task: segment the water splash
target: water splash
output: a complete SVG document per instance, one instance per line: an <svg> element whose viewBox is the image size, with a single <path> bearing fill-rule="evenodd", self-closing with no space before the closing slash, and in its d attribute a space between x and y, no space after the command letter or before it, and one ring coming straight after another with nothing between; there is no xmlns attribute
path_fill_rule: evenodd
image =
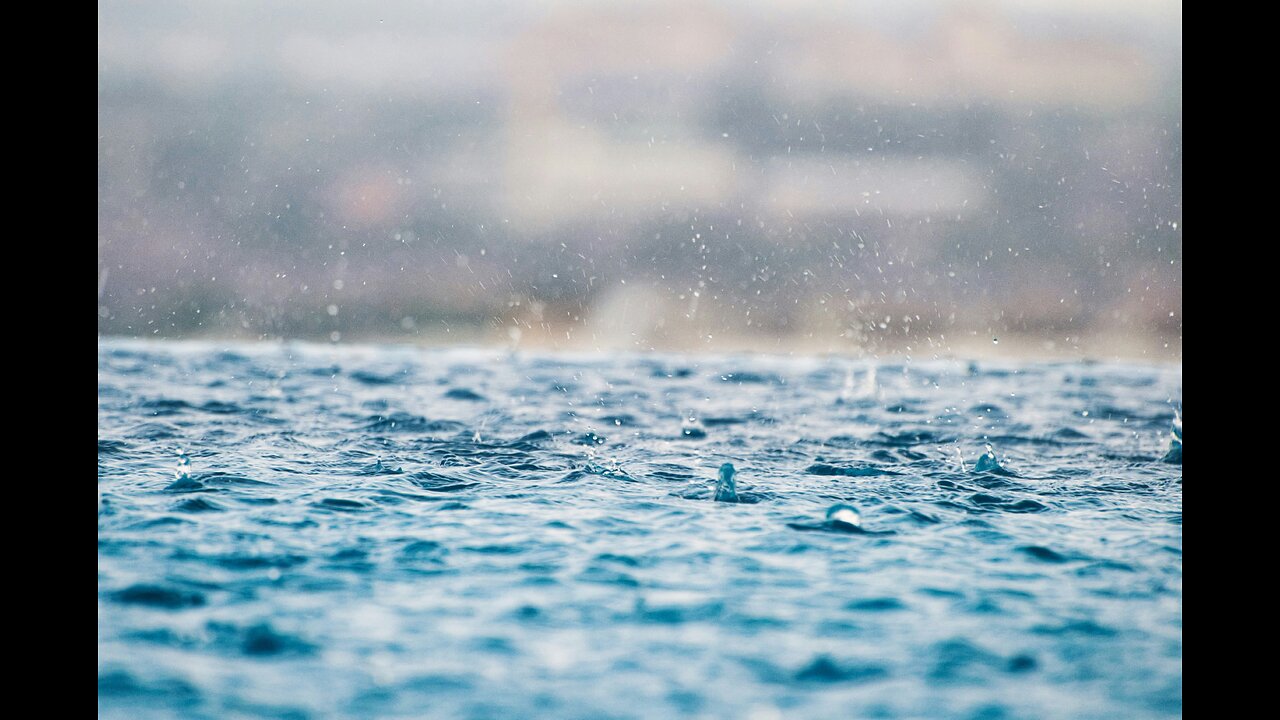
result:
<svg viewBox="0 0 1280 720"><path fill-rule="evenodd" d="M706 437L707 433L703 425L696 416L691 415L687 415L682 419L681 428L681 437L692 439L701 439Z"/></svg>
<svg viewBox="0 0 1280 720"><path fill-rule="evenodd" d="M1166 453L1162 458L1162 462L1181 465L1182 463L1182 417L1180 411L1175 410L1175 416L1170 433L1170 446Z"/></svg>
<svg viewBox="0 0 1280 720"><path fill-rule="evenodd" d="M724 463L720 468L714 496L714 500L718 502L738 503L740 500L736 487L736 470L731 463Z"/></svg>
<svg viewBox="0 0 1280 720"><path fill-rule="evenodd" d="M974 468L975 472L981 473L1010 474L999 462L991 444L987 442L984 453L979 458Z"/></svg>
<svg viewBox="0 0 1280 720"><path fill-rule="evenodd" d="M597 458L588 462L583 466L582 471L588 474L617 479L631 481L635 479L625 470L620 462L614 458ZM594 458L594 451L592 455Z"/></svg>
<svg viewBox="0 0 1280 720"><path fill-rule="evenodd" d="M878 398L880 389L877 377L877 369L874 365L869 368L867 373L864 377L859 393L860 397L871 398Z"/></svg>
<svg viewBox="0 0 1280 720"><path fill-rule="evenodd" d="M176 451L177 461L174 471L174 481L164 489L170 491L190 491L203 489L203 485L197 480L191 477L191 458L180 448Z"/></svg>
<svg viewBox="0 0 1280 720"><path fill-rule="evenodd" d="M873 365L868 368L860 383L855 384L854 380L855 374L852 368L847 371L837 404L843 404L858 400L869 400L878 398L880 394L880 389L877 377L877 368Z"/></svg>
<svg viewBox="0 0 1280 720"><path fill-rule="evenodd" d="M174 473L175 480L179 481L190 479L191 460L184 450L180 448L176 452L178 458Z"/></svg>

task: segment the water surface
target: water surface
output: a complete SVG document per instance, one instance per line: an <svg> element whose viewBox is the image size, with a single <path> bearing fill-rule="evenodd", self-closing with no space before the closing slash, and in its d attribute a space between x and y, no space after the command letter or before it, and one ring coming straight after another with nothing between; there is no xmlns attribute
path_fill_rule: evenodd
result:
<svg viewBox="0 0 1280 720"><path fill-rule="evenodd" d="M1178 717L1182 706L1182 468L1162 460L1181 393L1181 368L1106 364L1021 364L655 355L544 356L471 350L100 341L98 353L98 706L104 717L510 717L615 718L942 717ZM736 465L740 505L710 500L718 467ZM858 508L864 533L823 526L825 512L838 502Z"/></svg>

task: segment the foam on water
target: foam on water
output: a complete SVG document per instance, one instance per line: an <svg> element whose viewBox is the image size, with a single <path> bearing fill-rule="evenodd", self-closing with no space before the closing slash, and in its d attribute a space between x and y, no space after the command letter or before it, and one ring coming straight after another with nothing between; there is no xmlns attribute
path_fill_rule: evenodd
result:
<svg viewBox="0 0 1280 720"><path fill-rule="evenodd" d="M1170 440L1181 389L1180 368L1098 364L877 363L818 358L649 355L515 356L484 351L106 341L98 356L98 712L105 717L339 716L542 717L1159 717L1180 715L1182 704L1182 484L1180 419ZM737 502L714 502L726 463Z"/></svg>

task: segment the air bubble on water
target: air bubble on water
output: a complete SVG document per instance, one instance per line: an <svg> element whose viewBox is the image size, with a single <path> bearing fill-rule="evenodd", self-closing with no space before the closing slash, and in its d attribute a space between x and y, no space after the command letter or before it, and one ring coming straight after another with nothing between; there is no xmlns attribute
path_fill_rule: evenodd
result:
<svg viewBox="0 0 1280 720"><path fill-rule="evenodd" d="M856 527L860 526L861 522L861 518L859 512L852 506L845 504L838 504L833 506L827 511L826 518L830 522L843 524Z"/></svg>

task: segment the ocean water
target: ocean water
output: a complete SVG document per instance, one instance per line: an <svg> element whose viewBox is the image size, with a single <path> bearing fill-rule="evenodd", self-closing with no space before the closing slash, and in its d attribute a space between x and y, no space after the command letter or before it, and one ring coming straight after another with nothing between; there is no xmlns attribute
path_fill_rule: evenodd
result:
<svg viewBox="0 0 1280 720"><path fill-rule="evenodd" d="M1182 705L1182 466L1166 457L1182 383L1180 366L659 355L575 355L296 344L226 345L98 341L98 709L100 717L787 718L1132 718L1180 716ZM721 464L734 464L740 504L711 500ZM825 519L836 503L857 509L854 522Z"/></svg>

